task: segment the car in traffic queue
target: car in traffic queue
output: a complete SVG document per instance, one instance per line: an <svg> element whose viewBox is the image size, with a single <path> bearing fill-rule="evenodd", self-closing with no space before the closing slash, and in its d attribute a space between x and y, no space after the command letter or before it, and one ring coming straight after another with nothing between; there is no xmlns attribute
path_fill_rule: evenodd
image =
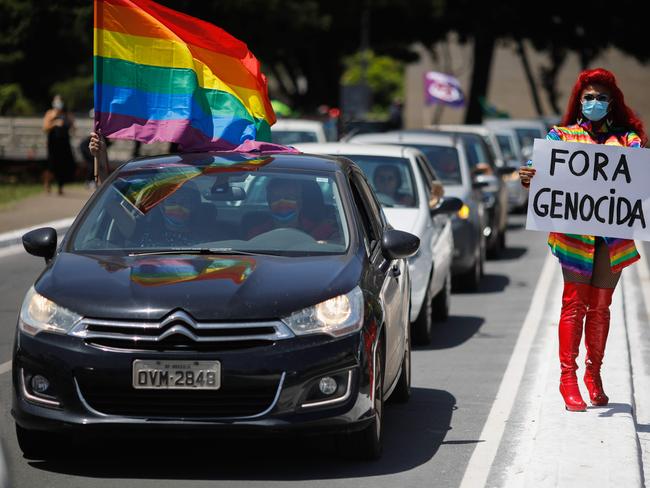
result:
<svg viewBox="0 0 650 488"><path fill-rule="evenodd" d="M454 245L454 253L452 263L452 284L471 291L478 289L483 273L486 251L486 228L488 224L485 208L484 195L481 190L487 184L472 173L465 150L465 146L459 138L452 135L435 134L430 131L414 132L394 131L382 133L357 135L351 138L349 142L357 144L388 144L414 147L422 152L445 188L445 195L459 198L463 204L460 210L452 215L452 229Z"/></svg>
<svg viewBox="0 0 650 488"><path fill-rule="evenodd" d="M444 189L425 157L419 150L405 146L341 143L299 144L295 148L308 154L331 155L348 158L353 161L363 170L379 201L389 223L395 228L416 235L420 240L420 250L408 260L411 280L410 317L414 342L423 345L430 343L432 336L432 324L434 320L443 321L448 318L451 298L451 263L453 255L453 237L449 215L461 209L463 203L455 197L444 197Z"/></svg>
<svg viewBox="0 0 650 488"><path fill-rule="evenodd" d="M271 128L271 137L273 143L281 145L291 145L299 143L323 143L327 141L325 128L322 122L315 120L301 119L279 118Z"/></svg>
<svg viewBox="0 0 650 488"><path fill-rule="evenodd" d="M455 130L444 131L436 129L427 129L442 134L452 135L460 138L464 145L471 170L476 180L484 184L482 190L484 197L488 224L484 231L486 235L487 256L493 258L498 258L506 246L507 238L508 210L508 189L503 176L513 174L514 168L504 167L496 158L493 150L480 130Z"/></svg>
<svg viewBox="0 0 650 488"><path fill-rule="evenodd" d="M419 238L390 227L362 171L347 159L284 153L196 153L137 159L118 168L86 204L59 245L54 228L39 228L22 236L26 251L46 259L46 267L27 293L19 315L13 355L13 413L19 445L27 457L47 457L48 450L60 449L68 433L163 430L215 434L226 431L294 432L334 432L350 456L375 459L381 453L385 401L390 397L406 402L410 394L409 257L418 252ZM245 188L264 191L264 201L250 201Z"/></svg>
<svg viewBox="0 0 650 488"><path fill-rule="evenodd" d="M445 133L464 132L477 134L481 136L486 143L493 156L497 168L505 184L507 191L507 201L508 211L516 210L524 206L527 202L528 192L520 183L517 170L521 164L520 160L515 157L515 150L512 142L507 134L500 133L493 128L489 128L485 125L473 124L438 124L429 126L428 128L436 131Z"/></svg>

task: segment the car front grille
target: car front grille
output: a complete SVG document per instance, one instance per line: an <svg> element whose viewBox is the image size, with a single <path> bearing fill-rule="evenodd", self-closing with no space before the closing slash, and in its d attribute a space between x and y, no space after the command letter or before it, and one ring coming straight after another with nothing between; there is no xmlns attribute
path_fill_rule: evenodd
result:
<svg viewBox="0 0 650 488"><path fill-rule="evenodd" d="M200 390L135 390L125 378L121 381L115 378L91 376L76 378L78 392L82 400L91 408L101 414L134 417L174 419L191 418L241 418L261 416L272 409L282 388L285 374L238 382L237 386L224 384L218 391Z"/></svg>
<svg viewBox="0 0 650 488"><path fill-rule="evenodd" d="M251 322L204 322L196 321L184 311L175 311L160 321L130 321L84 318L71 334L83 338L86 343L94 346L135 351L140 350L163 351L210 351L240 349L270 345L277 341L295 336L284 323L277 321Z"/></svg>

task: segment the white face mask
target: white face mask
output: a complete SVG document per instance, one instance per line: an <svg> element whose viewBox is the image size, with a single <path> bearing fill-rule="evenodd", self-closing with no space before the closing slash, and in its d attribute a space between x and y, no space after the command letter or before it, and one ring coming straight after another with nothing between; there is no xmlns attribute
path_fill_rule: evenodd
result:
<svg viewBox="0 0 650 488"><path fill-rule="evenodd" d="M55 109L59 110L63 109L64 105L63 101L59 98L55 98L52 103L52 107Z"/></svg>

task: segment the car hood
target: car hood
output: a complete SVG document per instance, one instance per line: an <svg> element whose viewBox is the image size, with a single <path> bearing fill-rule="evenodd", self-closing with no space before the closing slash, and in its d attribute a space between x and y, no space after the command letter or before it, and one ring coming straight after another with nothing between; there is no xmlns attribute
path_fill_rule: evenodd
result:
<svg viewBox="0 0 650 488"><path fill-rule="evenodd" d="M420 210L416 208L384 208L384 212L388 221L392 227L398 230L408 232L421 237L418 232L417 226L418 218Z"/></svg>
<svg viewBox="0 0 650 488"><path fill-rule="evenodd" d="M353 253L338 256L296 257L222 255L157 255L126 257L82 255L62 252L40 277L35 286L38 292L58 304L84 316L99 318L158 320L174 310L182 309L198 320L241 320L278 318L350 290L359 283L362 267L361 260Z"/></svg>

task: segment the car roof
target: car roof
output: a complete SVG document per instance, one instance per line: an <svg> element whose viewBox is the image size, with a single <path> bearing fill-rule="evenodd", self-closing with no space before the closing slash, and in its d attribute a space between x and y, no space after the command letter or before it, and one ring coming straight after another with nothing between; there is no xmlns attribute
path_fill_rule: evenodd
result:
<svg viewBox="0 0 650 488"><path fill-rule="evenodd" d="M229 151L219 152L204 152L171 154L149 157L143 157L132 160L117 168L119 173L154 167L161 169L167 167L171 168L176 167L180 164L199 168L211 165L225 166L237 164L255 163L259 164L261 160L265 160L264 169L279 169L310 170L322 172L345 172L352 163L346 158L323 155L311 155L299 153L270 152L258 153L250 153Z"/></svg>
<svg viewBox="0 0 650 488"><path fill-rule="evenodd" d="M500 128L502 127L515 128L538 128L542 130L546 130L546 126L544 122L540 120L522 119L488 119L483 122L488 126Z"/></svg>
<svg viewBox="0 0 650 488"><path fill-rule="evenodd" d="M491 134L492 130L486 126L475 124L439 124L427 126L425 130L445 132L458 132L478 134L482 136L486 136Z"/></svg>
<svg viewBox="0 0 650 488"><path fill-rule="evenodd" d="M322 130L323 126L322 122L313 120L305 119L278 119L275 123L271 128L271 131L278 130L298 130L317 131Z"/></svg>
<svg viewBox="0 0 650 488"><path fill-rule="evenodd" d="M448 135L438 134L431 132L392 131L383 133L371 134L363 134L355 136L349 139L349 142L355 143L378 143L401 144L407 145L411 144L432 145L452 147L456 147L458 143L458 139L452 135Z"/></svg>
<svg viewBox="0 0 650 488"><path fill-rule="evenodd" d="M409 157L423 154L416 149L406 146L383 144L362 144L340 142L338 143L303 143L294 145L295 148L305 153L339 155L363 155L376 156L399 157Z"/></svg>

